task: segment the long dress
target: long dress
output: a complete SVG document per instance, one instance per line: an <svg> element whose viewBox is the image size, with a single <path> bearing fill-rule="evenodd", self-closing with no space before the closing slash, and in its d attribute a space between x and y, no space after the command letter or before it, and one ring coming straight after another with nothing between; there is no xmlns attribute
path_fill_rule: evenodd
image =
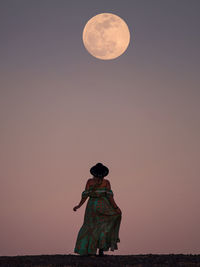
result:
<svg viewBox="0 0 200 267"><path fill-rule="evenodd" d="M86 206L83 224L79 231L75 245L74 252L81 255L96 254L98 248L108 252L109 248L113 251L118 249L117 243L120 242L119 234L119 230L121 222L121 214L117 213L109 201L108 196L110 195L114 195L111 189L109 190L105 187L97 188L92 191L93 186L91 184L89 190L84 190L82 193L82 197L89 196L89 199Z"/></svg>

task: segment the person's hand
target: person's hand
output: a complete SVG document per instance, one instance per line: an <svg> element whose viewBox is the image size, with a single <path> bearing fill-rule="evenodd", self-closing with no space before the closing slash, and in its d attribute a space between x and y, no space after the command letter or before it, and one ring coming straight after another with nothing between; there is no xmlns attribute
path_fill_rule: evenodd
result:
<svg viewBox="0 0 200 267"><path fill-rule="evenodd" d="M121 209L118 207L116 210L117 213L122 214Z"/></svg>
<svg viewBox="0 0 200 267"><path fill-rule="evenodd" d="M81 207L78 205L74 207L73 210L75 211L79 208Z"/></svg>

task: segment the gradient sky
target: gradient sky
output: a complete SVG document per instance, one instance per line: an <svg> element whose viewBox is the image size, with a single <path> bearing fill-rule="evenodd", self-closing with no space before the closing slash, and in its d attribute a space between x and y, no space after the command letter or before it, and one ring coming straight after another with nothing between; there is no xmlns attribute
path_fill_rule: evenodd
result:
<svg viewBox="0 0 200 267"><path fill-rule="evenodd" d="M98 162L105 164L111 171L107 177L110 181L116 202L122 210L119 250L106 254L185 253L200 253L200 214L199 210L200 164L200 88L200 52L200 0L83 0L0 0L0 179L0 255L61 254L72 254L79 229L82 226L86 203L75 213L72 208L79 203L87 180L90 176L89 169ZM93 57L85 50L82 40L82 31L87 21L93 16L103 12L113 13L123 18L128 24L131 35L131 42L126 52L119 58L108 61L103 61Z"/></svg>

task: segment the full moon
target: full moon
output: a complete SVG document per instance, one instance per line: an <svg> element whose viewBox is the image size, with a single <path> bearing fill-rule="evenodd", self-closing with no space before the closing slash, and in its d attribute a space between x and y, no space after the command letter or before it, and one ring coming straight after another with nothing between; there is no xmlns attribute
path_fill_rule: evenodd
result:
<svg viewBox="0 0 200 267"><path fill-rule="evenodd" d="M109 13L101 13L91 18L86 24L84 28L82 37L84 45L87 51L93 56L99 59L106 60L110 60L118 57L123 54L126 50L129 44L130 40L130 34L129 29L125 21L117 15Z"/></svg>

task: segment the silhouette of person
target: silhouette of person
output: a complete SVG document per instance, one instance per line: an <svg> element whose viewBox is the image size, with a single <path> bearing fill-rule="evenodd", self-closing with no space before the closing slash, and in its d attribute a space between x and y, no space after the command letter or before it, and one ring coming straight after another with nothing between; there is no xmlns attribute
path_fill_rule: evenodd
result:
<svg viewBox="0 0 200 267"><path fill-rule="evenodd" d="M81 255L96 256L97 249L99 249L99 256L103 256L105 251L109 250L113 251L118 249L117 243L120 242L119 233L120 226L121 222L122 213L120 209L114 200L113 196L114 196L109 180L103 178L109 174L109 169L101 163L98 163L90 169L90 173L94 176L88 180L86 184L85 189L82 193L82 198L79 204L72 209L75 211L81 207L89 196L89 199L86 206L83 224L79 231L75 245L74 252Z"/></svg>

